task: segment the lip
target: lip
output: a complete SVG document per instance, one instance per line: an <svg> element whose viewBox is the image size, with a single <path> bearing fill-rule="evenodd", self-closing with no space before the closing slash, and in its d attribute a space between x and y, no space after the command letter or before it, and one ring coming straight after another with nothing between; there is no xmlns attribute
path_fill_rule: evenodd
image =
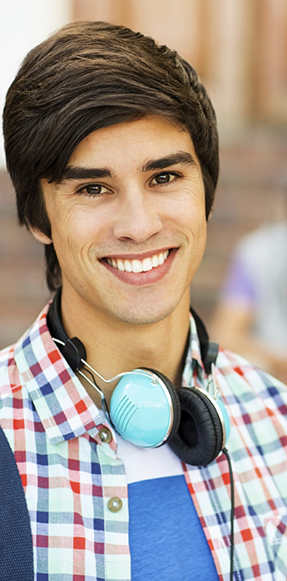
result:
<svg viewBox="0 0 287 581"><path fill-rule="evenodd" d="M136 273L118 270L110 265L103 259L98 262L122 282L135 286L144 286L156 283L166 276L174 260L178 248L172 248L170 249L166 248L159 250L138 254L112 255L106 258L128 260L143 260L166 251L169 250L169 254L164 263L146 272Z"/></svg>
<svg viewBox="0 0 287 581"><path fill-rule="evenodd" d="M102 256L104 257L100 260L103 260L108 258L118 260L116 259L129 260L138 260L142 261L146 258L150 258L155 255L158 255L167 251L169 251L174 250L168 247L164 247L164 248L157 249L152 251L148 251L143 253L138 254L134 253L124 254L114 254L106 256Z"/></svg>

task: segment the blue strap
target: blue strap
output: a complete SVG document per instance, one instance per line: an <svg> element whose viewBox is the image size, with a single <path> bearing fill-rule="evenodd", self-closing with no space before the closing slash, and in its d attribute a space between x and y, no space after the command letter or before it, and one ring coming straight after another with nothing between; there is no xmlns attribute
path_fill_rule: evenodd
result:
<svg viewBox="0 0 287 581"><path fill-rule="evenodd" d="M2 428L0 426L0 577L1 581L34 581L33 554L32 538L30 520L25 495L17 465L11 448Z"/></svg>

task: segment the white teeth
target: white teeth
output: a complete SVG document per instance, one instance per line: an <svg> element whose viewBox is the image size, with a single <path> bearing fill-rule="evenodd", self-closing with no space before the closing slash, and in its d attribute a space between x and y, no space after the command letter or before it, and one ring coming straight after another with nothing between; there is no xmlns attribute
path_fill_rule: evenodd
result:
<svg viewBox="0 0 287 581"><path fill-rule="evenodd" d="M143 269L144 272L151 270L153 268L152 261L150 258L147 258L142 261Z"/></svg>
<svg viewBox="0 0 287 581"><path fill-rule="evenodd" d="M162 252L159 256L159 265L162 265L163 264L165 259L164 260L164 255Z"/></svg>
<svg viewBox="0 0 287 581"><path fill-rule="evenodd" d="M142 265L140 261L138 260L132 260L132 270L134 273L138 273L142 272Z"/></svg>
<svg viewBox="0 0 287 581"><path fill-rule="evenodd" d="M152 258L152 267L157 267L159 265L158 258L155 254Z"/></svg>
<svg viewBox="0 0 287 581"><path fill-rule="evenodd" d="M125 267L123 262L120 260L118 260L117 263L117 268L121 271L125 271Z"/></svg>
<svg viewBox="0 0 287 581"><path fill-rule="evenodd" d="M165 251L165 252L155 255L150 258L146 258L141 261L136 259L130 261L126 259L113 259L107 258L107 263L111 266L121 271L131 272L136 273L146 272L163 264L168 256L170 251Z"/></svg>
<svg viewBox="0 0 287 581"><path fill-rule="evenodd" d="M132 272L133 268L132 270L132 266L131 263L127 260L125 260L124 263L125 271L130 272Z"/></svg>

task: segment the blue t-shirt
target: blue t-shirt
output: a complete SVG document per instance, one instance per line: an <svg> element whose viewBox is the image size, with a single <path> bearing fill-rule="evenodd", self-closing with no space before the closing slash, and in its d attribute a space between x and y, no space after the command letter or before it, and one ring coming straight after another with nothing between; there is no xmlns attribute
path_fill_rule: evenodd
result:
<svg viewBox="0 0 287 581"><path fill-rule="evenodd" d="M132 573L132 581L205 581L218 581L218 576L212 556L204 533L187 487L183 473L181 463L167 445L156 449L140 449L120 439L118 453L125 465L128 483L129 505L129 512L130 516L129 527Z"/></svg>

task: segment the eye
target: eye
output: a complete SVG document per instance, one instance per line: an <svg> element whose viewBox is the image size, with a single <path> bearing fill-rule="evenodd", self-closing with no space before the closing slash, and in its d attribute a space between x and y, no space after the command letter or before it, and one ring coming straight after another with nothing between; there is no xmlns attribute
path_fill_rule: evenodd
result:
<svg viewBox="0 0 287 581"><path fill-rule="evenodd" d="M169 183L175 180L177 176L177 174L172 173L168 172L164 172L157 175L151 180L151 185L164 185Z"/></svg>
<svg viewBox="0 0 287 581"><path fill-rule="evenodd" d="M77 193L85 195L89 197L95 197L108 193L110 193L110 191L107 187L100 184L94 183L90 184L88 184L80 187L77 191Z"/></svg>

